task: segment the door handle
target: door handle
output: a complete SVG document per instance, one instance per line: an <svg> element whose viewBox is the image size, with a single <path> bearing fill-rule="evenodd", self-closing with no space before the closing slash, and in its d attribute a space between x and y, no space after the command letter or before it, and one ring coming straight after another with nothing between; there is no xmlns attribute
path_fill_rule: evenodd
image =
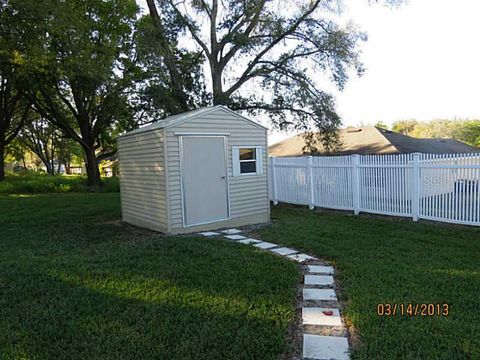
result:
<svg viewBox="0 0 480 360"><path fill-rule="evenodd" d="M226 176L221 176L221 179L224 180L226 179Z"/></svg>

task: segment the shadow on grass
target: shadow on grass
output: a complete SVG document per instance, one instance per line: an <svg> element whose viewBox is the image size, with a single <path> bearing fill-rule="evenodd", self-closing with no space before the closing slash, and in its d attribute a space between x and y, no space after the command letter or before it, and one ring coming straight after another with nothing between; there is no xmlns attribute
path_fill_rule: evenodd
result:
<svg viewBox="0 0 480 360"><path fill-rule="evenodd" d="M2 309L1 323L0 351L5 358L15 358L23 354L28 358L51 359L80 359L91 358L114 359L165 358L188 359L275 359L288 349L284 341L286 320L278 322L251 315L255 312L246 301L238 305L226 298L206 296L200 292L168 289L169 294L162 298L157 295L150 298L149 294L135 294L136 289L127 297L123 294L115 295L101 288L93 290L84 286L77 286L39 274L25 275L25 279L17 279L17 285L3 284L1 305Z"/></svg>
<svg viewBox="0 0 480 360"><path fill-rule="evenodd" d="M2 237L0 244L0 354L5 358L70 359L276 359L288 355L289 346L286 336L289 324L295 315L294 303L298 271L294 264L244 246L221 240L190 237L167 237L118 224L118 194L57 194L47 196L28 198L0 197L0 206L5 205L7 211L0 214Z"/></svg>

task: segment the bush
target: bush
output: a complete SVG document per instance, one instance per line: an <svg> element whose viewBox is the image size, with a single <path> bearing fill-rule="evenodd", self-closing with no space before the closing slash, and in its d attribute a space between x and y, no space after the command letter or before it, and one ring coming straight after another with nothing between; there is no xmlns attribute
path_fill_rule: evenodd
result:
<svg viewBox="0 0 480 360"><path fill-rule="evenodd" d="M86 184L86 176L60 175L53 176L45 174L30 172L20 174L16 173L14 174L8 173L5 182L0 182L0 194L24 194L47 193L85 192L93 191ZM101 192L119 192L119 182L118 178L103 178L102 188L95 190Z"/></svg>

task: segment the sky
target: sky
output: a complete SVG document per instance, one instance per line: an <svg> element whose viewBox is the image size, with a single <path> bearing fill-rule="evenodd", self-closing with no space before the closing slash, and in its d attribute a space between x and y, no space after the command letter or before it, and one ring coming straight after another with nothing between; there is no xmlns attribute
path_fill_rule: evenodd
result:
<svg viewBox="0 0 480 360"><path fill-rule="evenodd" d="M410 0L399 8L392 8L380 5L371 5L368 0L344 0L344 11L339 21L346 23L351 21L368 34L368 41L361 44L361 60L367 70L362 77L353 76L342 92L327 86L337 97L337 111L341 117L344 126L372 125L380 121L388 125L398 120L406 119L429 120L437 118L480 118L480 28L478 18L480 14L480 0ZM274 131L270 133L269 143L274 143L292 135ZM144 0L137 0L144 8Z"/></svg>
<svg viewBox="0 0 480 360"><path fill-rule="evenodd" d="M338 111L342 117L345 125L355 125L363 123L375 123L380 120L389 125L396 120L412 118L427 120L436 118L475 117L480 118L480 99L479 95L480 75L480 28L478 22L480 11L480 0L412 0L398 9L391 9L380 6L368 6L365 2L357 0L346 0L348 10L343 17L350 18L368 34L369 39L362 47L362 59L367 69L366 73L360 78L351 79L342 93L337 94Z"/></svg>

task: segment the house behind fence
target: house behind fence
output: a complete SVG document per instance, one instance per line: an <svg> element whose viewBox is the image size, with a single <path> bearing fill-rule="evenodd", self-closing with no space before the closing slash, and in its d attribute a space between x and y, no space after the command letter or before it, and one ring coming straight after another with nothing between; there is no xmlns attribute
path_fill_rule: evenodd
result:
<svg viewBox="0 0 480 360"><path fill-rule="evenodd" d="M352 210L357 214L361 212L407 217L411 217L415 220L426 219L445 222L480 226L480 154L425 154L416 153L395 155L360 155L321 157L270 157L270 199L275 203L280 202L343 210Z"/></svg>

